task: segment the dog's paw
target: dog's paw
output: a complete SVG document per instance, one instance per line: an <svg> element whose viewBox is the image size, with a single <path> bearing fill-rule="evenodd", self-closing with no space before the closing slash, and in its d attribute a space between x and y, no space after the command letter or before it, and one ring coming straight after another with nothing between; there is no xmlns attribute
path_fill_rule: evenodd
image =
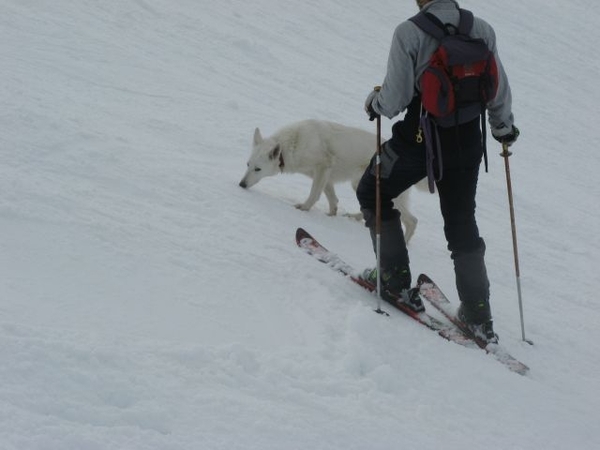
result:
<svg viewBox="0 0 600 450"><path fill-rule="evenodd" d="M302 203L301 204L297 204L296 203L295 208L303 211L307 211L310 210L311 206L307 206L306 204Z"/></svg>
<svg viewBox="0 0 600 450"><path fill-rule="evenodd" d="M358 221L362 221L363 219L363 215L360 211L359 213L345 213L344 216L345 217Z"/></svg>

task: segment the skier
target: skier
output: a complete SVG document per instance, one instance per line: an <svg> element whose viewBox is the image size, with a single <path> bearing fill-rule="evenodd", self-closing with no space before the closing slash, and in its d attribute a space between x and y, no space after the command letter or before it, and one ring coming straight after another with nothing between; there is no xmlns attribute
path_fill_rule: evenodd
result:
<svg viewBox="0 0 600 450"><path fill-rule="evenodd" d="M412 20L399 24L394 33L388 60L387 72L381 88L370 93L365 101L365 109L371 120L381 115L391 118L406 110L404 118L393 125L391 138L382 145L380 163L380 181L381 213L380 240L381 294L384 299L399 297L416 311L424 311L418 288L411 288L412 281L407 248L398 213L391 200L427 175L426 148L420 123L423 112L419 89L419 79L439 45L438 41L418 27ZM497 336L494 332L489 298L490 288L484 258L485 244L479 233L475 216L475 201L479 170L484 151L480 116L463 123L447 127L437 127L441 166L435 181L439 197L445 236L454 266L458 294L461 304L456 315L474 335L491 343L497 342ZM498 55L494 29L482 19L475 17L470 37L483 39L494 55L498 66L498 86L495 97L486 104L492 135L499 142L512 146L520 132L514 125L510 87ZM376 182L375 167L378 161L374 157L358 185L357 195L365 221L376 249ZM453 0L416 0L420 11L433 14L444 24L459 25L459 4ZM362 276L372 283L377 284L377 269L366 269Z"/></svg>

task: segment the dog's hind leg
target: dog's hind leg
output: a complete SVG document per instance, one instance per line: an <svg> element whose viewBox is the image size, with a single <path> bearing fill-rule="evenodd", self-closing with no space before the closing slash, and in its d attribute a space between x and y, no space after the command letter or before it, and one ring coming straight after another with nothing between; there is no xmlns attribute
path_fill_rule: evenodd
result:
<svg viewBox="0 0 600 450"><path fill-rule="evenodd" d="M362 212L357 212L359 213L345 213L344 216L358 221L363 220L363 216ZM362 171L359 175L352 179L351 180L351 186L355 193L358 185L360 181L362 177Z"/></svg>
<svg viewBox="0 0 600 450"><path fill-rule="evenodd" d="M410 189L401 194L394 200L394 204L396 208L400 211L401 217L400 215L401 221L404 227L405 240L407 244L414 234L417 226L418 220L410 211L408 207L409 193Z"/></svg>
<svg viewBox="0 0 600 450"><path fill-rule="evenodd" d="M301 210L307 211L311 209L314 204L318 201L328 182L331 171L330 167L323 169L318 169L314 172L312 176L313 180L309 196L304 203L295 205L295 207ZM331 212L331 205L330 210ZM336 207L337 210L337 204Z"/></svg>
<svg viewBox="0 0 600 450"><path fill-rule="evenodd" d="M324 192L329 204L329 211L328 215L333 216L337 215L337 208L339 200L335 192L334 186L330 181L325 185Z"/></svg>

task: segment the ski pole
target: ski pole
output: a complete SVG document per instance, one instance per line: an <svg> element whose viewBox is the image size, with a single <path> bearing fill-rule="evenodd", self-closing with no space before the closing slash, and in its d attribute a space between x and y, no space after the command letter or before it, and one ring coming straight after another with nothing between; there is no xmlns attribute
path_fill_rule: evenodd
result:
<svg viewBox="0 0 600 450"><path fill-rule="evenodd" d="M377 284L376 286L378 302L376 312L380 314L388 314L381 309L381 301L382 297L381 292L381 280L380 276L381 272L381 259L380 255L381 245L381 192L380 183L381 161L381 116L378 114L376 118L377 137L376 144L376 164L375 168L376 188L376 222L375 226L376 234L376 262ZM374 90L379 91L382 86L375 86Z"/></svg>
<svg viewBox="0 0 600 450"><path fill-rule="evenodd" d="M504 158L507 184L507 190L508 194L511 225L515 269L518 297L522 336L522 340L533 346L533 341L526 339L525 332L521 286L518 250L516 229L516 225L514 209L514 205L511 180L509 162L509 158L512 154L509 150L508 144L504 143L502 145L503 152L499 155Z"/></svg>

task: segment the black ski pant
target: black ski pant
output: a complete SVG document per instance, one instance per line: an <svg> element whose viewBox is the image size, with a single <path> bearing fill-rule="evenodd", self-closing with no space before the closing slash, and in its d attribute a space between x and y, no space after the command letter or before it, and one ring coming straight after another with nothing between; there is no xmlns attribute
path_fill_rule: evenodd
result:
<svg viewBox="0 0 600 450"><path fill-rule="evenodd" d="M441 149L442 171L441 178L436 184L444 226L445 237L454 262L457 287L460 299L467 310L479 310L470 318L475 322L482 322L491 318L489 307L489 284L484 261L485 245L483 240L480 236L475 216L478 175L483 155L480 123L477 119L458 127L446 128L438 128ZM382 145L380 173L381 209L382 222L397 221L400 212L393 208L393 199L416 183L426 177L426 152L424 146L394 137ZM376 197L375 156L364 174L357 188L357 197L366 222L366 226L372 229L375 225ZM405 243L403 248L397 248L398 259L407 258ZM404 242L403 239L392 239L393 242ZM387 239L382 235L382 241Z"/></svg>

